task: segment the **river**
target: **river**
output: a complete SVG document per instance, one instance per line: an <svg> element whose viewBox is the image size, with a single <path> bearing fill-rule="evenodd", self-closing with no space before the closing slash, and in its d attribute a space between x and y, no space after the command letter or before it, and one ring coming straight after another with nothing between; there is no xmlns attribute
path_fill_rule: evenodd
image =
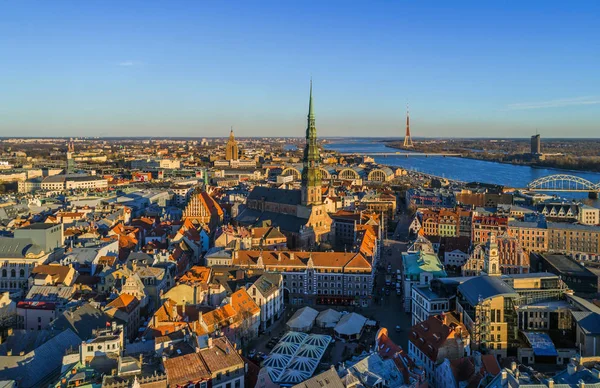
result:
<svg viewBox="0 0 600 388"><path fill-rule="evenodd" d="M541 168L454 157L406 157L389 155L391 156L374 156L375 161L380 164L401 167L406 169L467 182L475 181L503 185L513 187L526 187L529 182L544 176L562 173L581 177L595 183L600 182L600 173L561 170L559 169ZM399 150L387 147L381 142L363 139L345 139L343 140L333 140L329 143L325 144L325 148L343 153L368 154L374 152L395 152ZM587 200L587 193L556 193L563 197L573 199L585 199L585 203L600 207L600 200Z"/></svg>

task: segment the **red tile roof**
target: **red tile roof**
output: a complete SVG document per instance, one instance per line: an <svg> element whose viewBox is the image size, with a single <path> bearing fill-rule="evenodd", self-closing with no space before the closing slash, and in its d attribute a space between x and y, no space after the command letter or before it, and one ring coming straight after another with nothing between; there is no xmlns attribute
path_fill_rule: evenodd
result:
<svg viewBox="0 0 600 388"><path fill-rule="evenodd" d="M186 386L200 382L209 380L212 377L210 372L198 353L193 353L167 359L163 362L169 386Z"/></svg>

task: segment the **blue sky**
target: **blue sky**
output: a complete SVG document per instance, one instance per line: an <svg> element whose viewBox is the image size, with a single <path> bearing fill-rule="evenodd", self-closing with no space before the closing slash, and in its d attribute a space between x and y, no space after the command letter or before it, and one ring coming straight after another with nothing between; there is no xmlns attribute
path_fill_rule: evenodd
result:
<svg viewBox="0 0 600 388"><path fill-rule="evenodd" d="M173 1L21 1L0 3L0 136L226 136L232 124L238 136L302 136L306 125L309 80L312 75L319 136L402 136L406 102L410 104L413 136L527 137L538 128L543 137L600 137L600 1L479 1L475 2L329 1Z"/></svg>

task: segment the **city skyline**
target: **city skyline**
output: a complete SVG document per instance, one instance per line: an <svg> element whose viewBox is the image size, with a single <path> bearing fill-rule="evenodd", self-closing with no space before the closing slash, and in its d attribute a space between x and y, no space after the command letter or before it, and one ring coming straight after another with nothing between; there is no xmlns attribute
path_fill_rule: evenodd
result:
<svg viewBox="0 0 600 388"><path fill-rule="evenodd" d="M403 137L406 102L411 108L411 129L413 137L467 137L526 138L538 129L543 138L596 137L600 126L600 79L593 67L600 59L597 40L589 39L600 32L592 17L600 7L591 1L568 5L545 1L543 13L535 3L504 6L473 4L450 9L411 4L364 4L349 8L338 2L298 4L261 3L257 8L243 3L215 4L186 3L179 9L142 3L76 4L65 2L27 7L24 3L5 5L0 17L0 50L8 54L0 63L0 82L9 93L0 93L0 136L115 137L225 137L233 124L237 137L270 136L299 137L304 125L309 78L314 77L316 113L321 138L348 136Z"/></svg>

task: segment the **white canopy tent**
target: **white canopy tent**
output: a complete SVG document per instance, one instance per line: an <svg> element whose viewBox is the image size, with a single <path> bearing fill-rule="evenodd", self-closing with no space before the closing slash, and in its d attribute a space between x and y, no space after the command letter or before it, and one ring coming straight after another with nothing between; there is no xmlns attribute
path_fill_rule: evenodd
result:
<svg viewBox="0 0 600 388"><path fill-rule="evenodd" d="M339 338L350 340L358 339L362 333L362 331L368 319L359 314L355 313L350 313L344 315L337 324L334 329L335 335Z"/></svg>
<svg viewBox="0 0 600 388"><path fill-rule="evenodd" d="M305 332L309 332L312 328L314 324L315 320L318 315L318 311L310 307L305 307L300 309L288 320L286 324L289 330L296 331Z"/></svg>
<svg viewBox="0 0 600 388"><path fill-rule="evenodd" d="M339 312L332 309L328 309L319 313L316 319L317 325L322 328L334 328L340 320L343 315Z"/></svg>

